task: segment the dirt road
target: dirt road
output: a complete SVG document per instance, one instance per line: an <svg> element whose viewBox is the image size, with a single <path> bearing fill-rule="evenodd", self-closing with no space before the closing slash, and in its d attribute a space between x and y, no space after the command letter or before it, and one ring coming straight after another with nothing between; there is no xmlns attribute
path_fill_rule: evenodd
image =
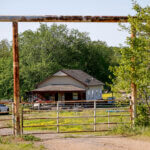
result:
<svg viewBox="0 0 150 150"><path fill-rule="evenodd" d="M108 136L97 136L99 137L91 136L85 136L70 138L64 138L65 136L54 134L56 135L38 135L44 140L38 144L44 144L45 147L49 150L150 150L150 141L136 140L129 138L124 137Z"/></svg>

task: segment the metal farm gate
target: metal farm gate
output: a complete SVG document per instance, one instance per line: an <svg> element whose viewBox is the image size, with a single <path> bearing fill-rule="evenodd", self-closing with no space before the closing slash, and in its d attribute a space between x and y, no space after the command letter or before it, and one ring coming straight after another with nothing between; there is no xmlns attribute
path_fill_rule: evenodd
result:
<svg viewBox="0 0 150 150"><path fill-rule="evenodd" d="M129 105L129 101L117 101L97 100L93 101L93 100L89 101L81 100L79 101L66 101L64 102L60 101L56 102L36 103L26 103L22 104L21 111L21 134L42 134L47 133L45 134L52 133L65 133L88 132L95 132L108 131L114 129L114 128L119 126L126 125L130 126L132 121L131 114L131 110Z"/></svg>

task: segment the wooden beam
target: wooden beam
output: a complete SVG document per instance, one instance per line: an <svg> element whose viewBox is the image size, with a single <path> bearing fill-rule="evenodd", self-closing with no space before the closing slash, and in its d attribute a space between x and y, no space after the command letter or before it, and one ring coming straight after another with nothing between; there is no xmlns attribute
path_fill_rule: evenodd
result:
<svg viewBox="0 0 150 150"><path fill-rule="evenodd" d="M116 22L128 22L128 16L62 16L50 15L47 15L43 16L0 16L0 22L111 22L109 23Z"/></svg>
<svg viewBox="0 0 150 150"><path fill-rule="evenodd" d="M13 22L13 70L14 86L14 107L15 123L15 131L16 129L15 133L16 135L20 135L20 122L19 107L20 100L19 97L20 97L19 94L19 58L18 43L18 24L17 22Z"/></svg>

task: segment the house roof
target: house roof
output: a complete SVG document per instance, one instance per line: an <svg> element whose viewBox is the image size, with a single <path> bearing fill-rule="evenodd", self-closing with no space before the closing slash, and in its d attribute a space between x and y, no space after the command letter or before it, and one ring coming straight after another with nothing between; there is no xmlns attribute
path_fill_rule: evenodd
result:
<svg viewBox="0 0 150 150"><path fill-rule="evenodd" d="M104 83L103 83L90 75L81 70L60 70L65 73L69 76L77 80L83 84L87 86L102 85L104 85Z"/></svg>
<svg viewBox="0 0 150 150"><path fill-rule="evenodd" d="M93 86L100 85L104 85L104 83L100 81L88 74L81 70L71 70L73 69L69 70L65 69L64 70L60 70L60 72L62 72L66 74L72 78L76 80L86 86ZM55 75L53 75L51 76L38 84L37 86L43 83L48 80L52 77Z"/></svg>
<svg viewBox="0 0 150 150"><path fill-rule="evenodd" d="M63 92L68 91L77 91L75 92L80 91L85 91L85 89L84 88L80 88L72 85L50 85L48 86L47 86L39 88L32 90L32 92L41 92L50 91L48 92L61 91Z"/></svg>

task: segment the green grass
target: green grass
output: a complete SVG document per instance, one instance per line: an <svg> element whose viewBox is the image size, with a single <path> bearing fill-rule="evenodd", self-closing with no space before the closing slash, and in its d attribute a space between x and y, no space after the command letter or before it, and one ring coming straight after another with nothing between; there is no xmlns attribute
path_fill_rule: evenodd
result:
<svg viewBox="0 0 150 150"><path fill-rule="evenodd" d="M23 140L28 141L40 141L40 138L36 137L32 135L23 135L22 138Z"/></svg>
<svg viewBox="0 0 150 150"><path fill-rule="evenodd" d="M132 127L125 125L127 126L120 126L113 128L114 129L108 132L107 131L107 135L117 135L128 136L138 139L149 139L150 141L150 126L145 127L141 127L139 126L131 128Z"/></svg>
<svg viewBox="0 0 150 150"><path fill-rule="evenodd" d="M23 138L19 137L8 136L6 137L0 137L0 150L36 150L34 149L39 150L43 150L45 149L43 145L35 146L36 145L32 143L34 142L26 142Z"/></svg>
<svg viewBox="0 0 150 150"><path fill-rule="evenodd" d="M102 98L105 99L109 98L107 97L112 97L112 93L104 93L103 95L102 93Z"/></svg>
<svg viewBox="0 0 150 150"><path fill-rule="evenodd" d="M96 119L96 123L107 123L109 118L109 122L114 122L118 123L123 122L130 122L130 116L123 116L112 117L108 118L108 114L108 113L106 110L102 109L97 109L96 111L96 115L106 115L107 117L97 117ZM94 118L61 118L59 119L59 123L60 125L67 124L93 124ZM81 116L79 117L86 116L93 116L94 113L92 109L84 109L84 110L80 112L68 111L64 110L60 111L59 116L60 117L76 117ZM55 119L44 119L46 120L39 119L35 119L37 120L31 119L33 120L24 120L24 126L29 126L48 125L55 125L57 124L57 120ZM93 130L93 125L78 125L76 126L70 125L66 126L60 126L60 130L61 132L72 131L78 131ZM29 118L47 117L56 117L57 115L57 113L53 111L49 111L51 112L35 112L28 114L27 114L23 116ZM29 131L39 130L43 130L56 131L57 127L55 126L49 126L45 127L30 127L24 128L24 130ZM108 129L108 125L104 124L102 124L96 126L97 130L104 130ZM111 112L109 115L123 115L127 114L129 115L129 112ZM114 127L114 125L110 125L110 129L112 127ZM112 109L111 107L110 109Z"/></svg>

